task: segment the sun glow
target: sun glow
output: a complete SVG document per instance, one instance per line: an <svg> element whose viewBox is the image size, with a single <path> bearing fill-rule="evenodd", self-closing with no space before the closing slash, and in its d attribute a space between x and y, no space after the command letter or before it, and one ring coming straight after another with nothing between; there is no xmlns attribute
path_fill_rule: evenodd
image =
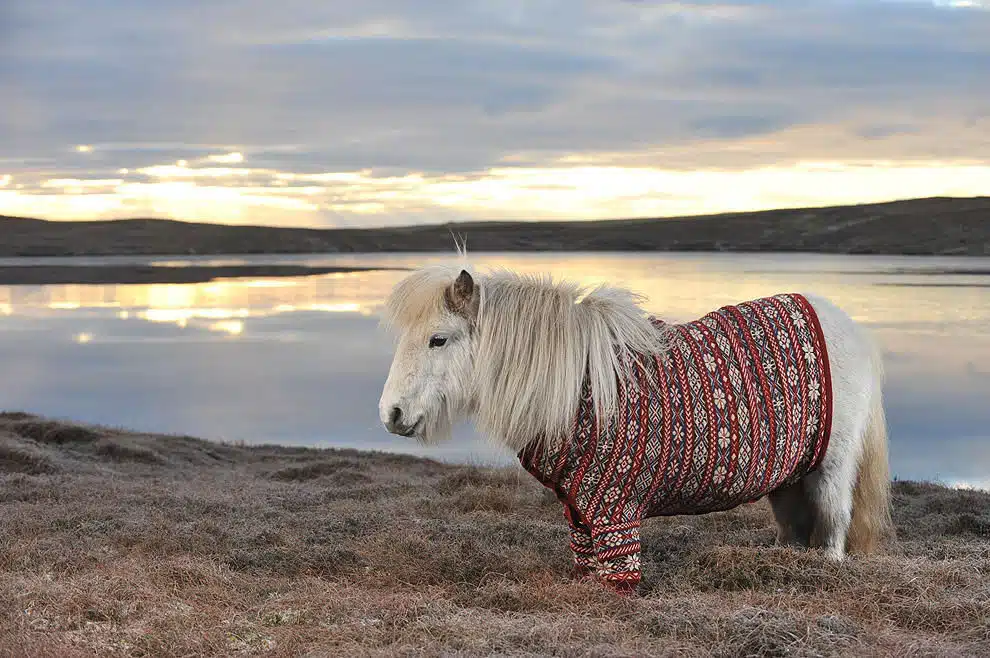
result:
<svg viewBox="0 0 990 658"><path fill-rule="evenodd" d="M208 331L235 337L245 335L250 321L297 312L371 316L377 311L388 289L394 282L396 275L391 272L353 272L355 273L321 275L302 279L236 279L190 284L64 285L44 285L37 294L26 297L18 296L16 286L0 286L0 315L56 313L81 309L110 309L117 319L173 326L183 330Z"/></svg>
<svg viewBox="0 0 990 658"><path fill-rule="evenodd" d="M236 164L241 163L245 160L243 154L239 152L233 152L225 154L216 154L207 156L207 161L224 164Z"/></svg>
<svg viewBox="0 0 990 658"><path fill-rule="evenodd" d="M365 226L420 223L464 219L497 220L588 219L695 215L777 208L876 202L923 196L974 196L990 194L990 166L976 161L858 161L820 160L742 169L715 168L673 169L608 163L612 156L574 155L561 158L547 166L502 166L465 174L430 174L419 172L383 176L367 169L314 173L241 166L245 159L239 151L188 161L118 169L118 178L58 176L27 183L27 189L10 189L11 174L0 177L0 213L63 220L107 219L146 216L235 224L256 223L290 226L321 226L352 223Z"/></svg>
<svg viewBox="0 0 990 658"><path fill-rule="evenodd" d="M245 168L216 167L198 168L192 168L183 163L187 161L180 161L175 165L159 165L137 169L137 173L159 179L182 178L186 179L207 178L227 178L246 177L256 173L252 170Z"/></svg>
<svg viewBox="0 0 990 658"><path fill-rule="evenodd" d="M42 183L40 187L47 188L60 188L66 190L78 190L91 189L114 188L123 183L123 179L89 179L67 178L48 179Z"/></svg>
<svg viewBox="0 0 990 658"><path fill-rule="evenodd" d="M243 333L244 327L244 323L239 320L216 321L208 326L211 331L225 333L233 336L237 336Z"/></svg>

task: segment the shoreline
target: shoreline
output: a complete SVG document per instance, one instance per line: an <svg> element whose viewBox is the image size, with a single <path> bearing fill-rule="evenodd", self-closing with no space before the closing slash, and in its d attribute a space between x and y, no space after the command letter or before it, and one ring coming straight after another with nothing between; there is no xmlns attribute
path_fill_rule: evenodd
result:
<svg viewBox="0 0 990 658"><path fill-rule="evenodd" d="M345 273L397 270L402 268L386 267L275 265L239 265L217 266L184 265L180 266L125 265L0 265L0 285L12 286L29 285L129 285L152 284L185 284L206 283L219 279L242 278L290 278Z"/></svg>
<svg viewBox="0 0 990 658"><path fill-rule="evenodd" d="M75 285L197 284L226 279L301 278L312 276L366 272L407 271L406 267L379 265L371 266L349 265L319 266L284 264L203 265L192 264L172 265L137 264L45 264L33 263L28 265L0 264L0 286ZM919 277L962 276L981 277L990 276L990 268L939 266L919 269L899 268L878 273L890 276L914 276ZM879 286L928 287L988 287L990 283L978 282L892 282L875 282ZM836 271L835 274L874 276L878 271ZM654 252L660 255L668 252Z"/></svg>

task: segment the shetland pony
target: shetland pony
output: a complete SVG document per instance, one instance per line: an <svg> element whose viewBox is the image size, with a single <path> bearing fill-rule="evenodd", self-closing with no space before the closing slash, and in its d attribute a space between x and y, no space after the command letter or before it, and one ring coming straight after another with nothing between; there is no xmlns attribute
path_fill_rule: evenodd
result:
<svg viewBox="0 0 990 658"><path fill-rule="evenodd" d="M639 581L639 521L650 516L717 511L767 496L777 523L777 542L821 549L833 560L842 560L847 551L871 552L891 527L886 423L883 410L881 356L861 327L833 303L813 295L781 296L727 307L690 324L669 325L644 313L637 295L608 285L586 290L574 284L500 270L483 274L439 266L416 270L396 285L386 301L383 322L397 337L397 346L379 404L380 419L390 432L429 444L449 438L454 421L470 417L484 434L519 455L522 465L559 496L570 527L575 575L595 577L623 592L633 591Z"/></svg>

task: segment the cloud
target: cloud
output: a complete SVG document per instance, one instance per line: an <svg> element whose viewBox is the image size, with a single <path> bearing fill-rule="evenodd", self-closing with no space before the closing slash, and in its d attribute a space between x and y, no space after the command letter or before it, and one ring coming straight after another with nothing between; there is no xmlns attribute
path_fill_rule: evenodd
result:
<svg viewBox="0 0 990 658"><path fill-rule="evenodd" d="M813 2L583 2L545 1L412 3L389 0L345 4L311 0L142 3L108 0L80 4L67 0L39 0L33 3L5 3L0 18L0 88L6 89L0 136L5 148L0 174L13 176L19 209L53 212L37 193L45 179L113 179L126 168L125 185L166 184L155 176L183 159L192 164L182 184L202 188L194 195L227 198L205 188L225 186L245 194L285 197L270 174L330 174L370 170L377 177L468 175L505 187L497 171L510 167L541 171L562 166L623 167L632 170L749 172L822 160L847 164L889 162L925 167L936 161L964 166L990 162L990 40L990 12L979 6L916 1ZM539 207L507 201L496 216L556 216L587 201L587 192ZM381 223L433 214L396 207L394 198L380 197L350 205L390 213ZM340 222L347 213L325 202L304 214L308 223ZM629 204L619 198L594 208L608 215L629 213ZM492 215L490 204L475 209L457 206L464 218ZM163 193L180 189L174 170ZM456 212L436 200L437 217ZM120 197L109 215L129 209ZM209 169L247 172L211 176ZM726 198L695 206L731 205ZM92 145L90 153L75 152L76 145ZM969 193L990 193L978 183ZM904 197L915 193L904 178Z"/></svg>
<svg viewBox="0 0 990 658"><path fill-rule="evenodd" d="M587 219L700 214L790 206L843 204L897 199L905 188L920 196L966 195L990 179L990 166L976 163L880 162L853 164L828 161L791 166L765 166L742 170L664 170L651 167L585 165L570 163L546 167L498 167L473 175L411 173L380 175L371 170L311 174L252 168L164 165L128 171L117 179L48 179L29 187L0 187L0 208L11 214L29 214L39 209L54 220L154 216L207 219L218 222L248 224L370 226L477 219Z"/></svg>

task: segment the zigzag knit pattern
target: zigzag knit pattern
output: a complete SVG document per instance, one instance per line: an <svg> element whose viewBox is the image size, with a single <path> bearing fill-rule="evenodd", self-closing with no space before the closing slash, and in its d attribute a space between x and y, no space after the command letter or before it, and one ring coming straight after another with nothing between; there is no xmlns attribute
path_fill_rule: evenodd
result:
<svg viewBox="0 0 990 658"><path fill-rule="evenodd" d="M587 380L572 431L557 451L543 451L541 441L532 442L518 454L523 466L562 500L571 531L576 570L592 571L609 581L635 586L639 579L639 523L646 517L717 512L753 501L801 479L819 466L828 446L832 414L832 390L826 346L817 314L801 294L783 294L720 308L695 321L671 326L654 319L655 326L671 331L670 349L663 355L642 356L631 367L637 381L622 390L616 419L598 428Z"/></svg>

